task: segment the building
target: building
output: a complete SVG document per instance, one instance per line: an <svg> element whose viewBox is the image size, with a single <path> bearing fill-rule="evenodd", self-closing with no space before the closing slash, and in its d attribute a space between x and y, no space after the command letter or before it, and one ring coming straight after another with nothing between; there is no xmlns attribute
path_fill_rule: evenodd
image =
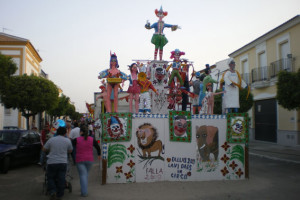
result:
<svg viewBox="0 0 300 200"><path fill-rule="evenodd" d="M250 84L255 103L252 109L249 113L251 118L251 128L250 139L271 142L289 146L300 145L300 112L295 110L289 111L280 106L276 99L277 88L276 87L278 73L282 70L291 71L297 71L300 67L300 15L298 15L284 23L228 55L236 61L236 68L242 75L244 80Z"/></svg>
<svg viewBox="0 0 300 200"><path fill-rule="evenodd" d="M18 68L15 75L32 74L39 76L41 73L41 65L42 59L37 51L28 39L18 37L4 33L0 33L0 50L1 54L6 55L12 57ZM15 109L7 109L0 105L0 130L5 126L16 126L23 129L26 129L26 118L22 117L20 112ZM38 116L30 120L30 125L32 126L39 127L39 121Z"/></svg>

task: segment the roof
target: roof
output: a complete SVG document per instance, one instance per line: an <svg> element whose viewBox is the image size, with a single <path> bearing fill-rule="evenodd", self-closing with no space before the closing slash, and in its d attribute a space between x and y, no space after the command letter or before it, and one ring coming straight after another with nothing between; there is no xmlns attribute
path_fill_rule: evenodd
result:
<svg viewBox="0 0 300 200"><path fill-rule="evenodd" d="M286 22L273 29L261 36L249 43L240 48L233 52L229 54L229 57L234 57L248 50L265 41L286 30L300 23L300 15L296 15L296 16L292 18Z"/></svg>
<svg viewBox="0 0 300 200"><path fill-rule="evenodd" d="M28 39L23 38L11 35L1 32L0 33L0 45L24 45L28 47L32 52L33 54L40 63L42 60L42 59L37 51Z"/></svg>

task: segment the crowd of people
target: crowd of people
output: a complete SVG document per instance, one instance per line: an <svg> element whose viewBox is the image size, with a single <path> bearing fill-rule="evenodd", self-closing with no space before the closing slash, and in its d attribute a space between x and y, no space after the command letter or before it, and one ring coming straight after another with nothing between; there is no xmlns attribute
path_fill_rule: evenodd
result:
<svg viewBox="0 0 300 200"><path fill-rule="evenodd" d="M43 163L46 159L46 166L47 186L48 192L50 195L50 199L60 199L63 197L66 184L66 176L68 164L76 165L79 176L81 189L81 197L88 197L88 182L89 172L94 161L93 146L97 151L99 162L101 159L101 150L96 140L95 140L92 122L84 123L79 123L76 121L72 122L59 119L50 127L47 123L41 132L41 141L42 147L40 163Z"/></svg>

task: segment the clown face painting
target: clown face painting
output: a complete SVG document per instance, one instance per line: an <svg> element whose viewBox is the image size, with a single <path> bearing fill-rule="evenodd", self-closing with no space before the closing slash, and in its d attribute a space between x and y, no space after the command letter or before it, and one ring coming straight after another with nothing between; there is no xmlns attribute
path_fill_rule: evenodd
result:
<svg viewBox="0 0 300 200"><path fill-rule="evenodd" d="M165 71L162 67L157 67L155 70L155 77L158 82L158 83L162 83L163 79L164 80L166 72Z"/></svg>
<svg viewBox="0 0 300 200"><path fill-rule="evenodd" d="M180 115L179 115L175 117L174 126L174 134L177 136L181 137L185 137L186 135L187 127L187 123L186 116Z"/></svg>
<svg viewBox="0 0 300 200"><path fill-rule="evenodd" d="M112 142L122 142L129 141L131 138L131 122L132 114L130 113L103 113L105 114L101 114L102 130L102 132L103 142L107 143Z"/></svg>
<svg viewBox="0 0 300 200"><path fill-rule="evenodd" d="M111 117L108 121L108 132L110 136L110 137L114 138L118 138L123 134L124 130L123 131L123 126L120 120L117 116L111 116Z"/></svg>
<svg viewBox="0 0 300 200"><path fill-rule="evenodd" d="M187 111L169 111L169 117L170 137L170 141L177 142L191 142L191 113Z"/></svg>

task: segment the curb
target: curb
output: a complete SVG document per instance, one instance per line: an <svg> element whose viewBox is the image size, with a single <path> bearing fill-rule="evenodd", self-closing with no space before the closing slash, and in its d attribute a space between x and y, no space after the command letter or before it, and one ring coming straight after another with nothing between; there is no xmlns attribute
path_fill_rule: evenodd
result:
<svg viewBox="0 0 300 200"><path fill-rule="evenodd" d="M300 161L291 160L287 159L284 159L276 157L264 155L253 153L249 153L249 155L257 156L258 157L265 158L278 161L289 162L291 163L300 164Z"/></svg>

